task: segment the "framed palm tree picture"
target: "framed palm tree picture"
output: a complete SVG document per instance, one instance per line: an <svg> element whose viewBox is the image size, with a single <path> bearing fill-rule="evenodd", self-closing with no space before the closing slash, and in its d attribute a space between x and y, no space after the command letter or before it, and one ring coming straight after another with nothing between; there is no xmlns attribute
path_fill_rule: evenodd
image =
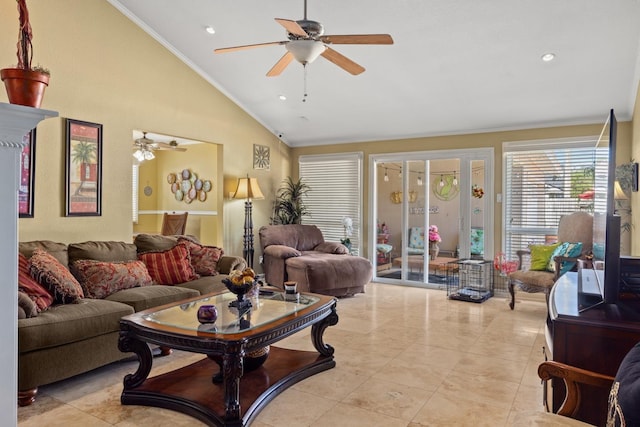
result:
<svg viewBox="0 0 640 427"><path fill-rule="evenodd" d="M101 216L102 174L102 125L93 123L70 119L66 119L65 170L65 216Z"/></svg>

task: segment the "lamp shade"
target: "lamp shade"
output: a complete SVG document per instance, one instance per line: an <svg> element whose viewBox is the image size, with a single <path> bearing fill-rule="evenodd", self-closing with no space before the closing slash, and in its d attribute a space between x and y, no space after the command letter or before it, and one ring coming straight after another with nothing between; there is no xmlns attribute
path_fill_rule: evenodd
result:
<svg viewBox="0 0 640 427"><path fill-rule="evenodd" d="M291 40L284 46L288 51L293 54L294 58L299 62L303 64L312 63L320 55L325 51L326 47L323 42L312 40Z"/></svg>
<svg viewBox="0 0 640 427"><path fill-rule="evenodd" d="M239 178L237 187L233 199L264 199L264 196L259 186L256 178L249 178L248 176L245 178Z"/></svg>

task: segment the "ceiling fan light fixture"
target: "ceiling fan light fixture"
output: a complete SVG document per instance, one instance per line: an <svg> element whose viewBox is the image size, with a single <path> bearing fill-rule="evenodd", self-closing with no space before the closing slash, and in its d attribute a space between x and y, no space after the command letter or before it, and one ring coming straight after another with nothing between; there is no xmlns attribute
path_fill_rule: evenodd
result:
<svg viewBox="0 0 640 427"><path fill-rule="evenodd" d="M144 154L142 150L140 148L133 153L133 157L139 162L145 161L144 160Z"/></svg>
<svg viewBox="0 0 640 427"><path fill-rule="evenodd" d="M323 42L314 40L290 40L285 46L288 51L292 54L297 61L303 64L311 63L321 55L325 51L326 47Z"/></svg>
<svg viewBox="0 0 640 427"><path fill-rule="evenodd" d="M151 160L155 158L155 156L152 151L148 150L144 152L144 159L147 160Z"/></svg>

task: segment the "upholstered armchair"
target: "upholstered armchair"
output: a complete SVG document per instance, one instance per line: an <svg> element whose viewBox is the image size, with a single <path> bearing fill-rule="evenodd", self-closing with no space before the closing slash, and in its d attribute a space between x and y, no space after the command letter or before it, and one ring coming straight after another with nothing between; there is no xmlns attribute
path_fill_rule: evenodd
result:
<svg viewBox="0 0 640 427"><path fill-rule="evenodd" d="M519 269L508 276L509 291L511 296L510 307L513 311L515 305L515 286L526 292L544 292L547 299L553 285L561 275L567 271L575 268L578 258L583 257L591 252L592 246L593 217L587 212L576 212L561 218L558 227L558 243L555 248L549 245L539 245L530 247L530 249L516 251L519 259ZM538 254L543 256L545 252L550 256L540 264Z"/></svg>
<svg viewBox="0 0 640 427"><path fill-rule="evenodd" d="M350 296L364 291L365 285L372 279L373 267L369 260L362 257L350 255L346 247L338 242L326 242L321 231L313 225L290 224L292 225L273 225L261 227L259 231L260 241L263 253L263 268L266 280L268 284L282 288L285 281L296 281L300 291L318 293L337 296Z"/></svg>

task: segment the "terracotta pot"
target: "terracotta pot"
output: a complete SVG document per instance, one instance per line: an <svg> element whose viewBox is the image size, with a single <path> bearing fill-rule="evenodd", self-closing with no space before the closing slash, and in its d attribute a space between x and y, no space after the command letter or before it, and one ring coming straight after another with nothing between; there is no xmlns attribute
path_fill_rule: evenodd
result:
<svg viewBox="0 0 640 427"><path fill-rule="evenodd" d="M41 72L14 68L8 68L0 70L0 77L4 83L10 103L38 108L40 108L45 89L48 85L49 79L49 75Z"/></svg>

